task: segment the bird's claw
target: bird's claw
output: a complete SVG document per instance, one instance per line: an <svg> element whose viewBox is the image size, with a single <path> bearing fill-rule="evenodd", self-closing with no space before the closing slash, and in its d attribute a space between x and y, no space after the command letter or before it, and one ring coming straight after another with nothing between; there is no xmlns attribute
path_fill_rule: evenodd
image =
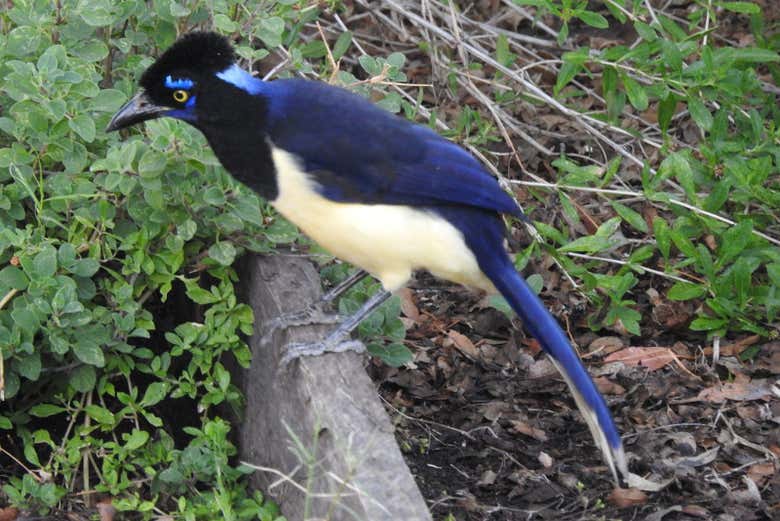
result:
<svg viewBox="0 0 780 521"><path fill-rule="evenodd" d="M284 368L292 361L301 357L308 356L317 356L326 353L336 353L348 351L353 351L357 353L363 353L366 349L364 345L361 341L347 338L342 339L327 339L318 342L304 343L299 342L287 344L284 349L284 354L280 361L280 368Z"/></svg>
<svg viewBox="0 0 780 521"><path fill-rule="evenodd" d="M291 327L318 324L334 324L339 322L341 318L338 314L328 313L322 310L320 306L316 305L311 305L301 310L281 315L271 320L264 324L264 331L261 340L261 344L265 345L269 343L275 333L279 330Z"/></svg>

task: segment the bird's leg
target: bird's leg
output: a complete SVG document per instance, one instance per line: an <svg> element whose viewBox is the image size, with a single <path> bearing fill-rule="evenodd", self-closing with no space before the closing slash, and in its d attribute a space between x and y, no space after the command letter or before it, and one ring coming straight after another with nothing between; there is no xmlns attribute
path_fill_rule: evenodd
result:
<svg viewBox="0 0 780 521"><path fill-rule="evenodd" d="M266 344L277 330L295 326L309 325L317 323L322 324L329 324L338 323L341 317L334 313L327 313L323 308L334 301L369 274L363 270L357 270L327 292L317 301L298 311L287 313L273 319L264 325L265 330L261 340L261 344Z"/></svg>
<svg viewBox="0 0 780 521"><path fill-rule="evenodd" d="M285 346L285 352L279 365L285 366L291 361L302 356L314 356L329 352L340 352L351 350L362 353L366 347L358 340L353 340L349 338L350 333L369 315L391 296L391 292L383 289L371 296L355 313L344 320L321 341L309 343L292 343Z"/></svg>

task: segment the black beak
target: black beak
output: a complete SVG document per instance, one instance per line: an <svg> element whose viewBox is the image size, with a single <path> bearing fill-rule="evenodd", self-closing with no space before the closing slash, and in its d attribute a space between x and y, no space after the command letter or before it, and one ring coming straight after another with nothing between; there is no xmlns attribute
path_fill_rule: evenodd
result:
<svg viewBox="0 0 780 521"><path fill-rule="evenodd" d="M137 123L160 117L166 112L170 110L170 108L156 105L150 100L145 91L140 91L123 106L117 112L112 118L107 127L106 132L114 131L131 126Z"/></svg>

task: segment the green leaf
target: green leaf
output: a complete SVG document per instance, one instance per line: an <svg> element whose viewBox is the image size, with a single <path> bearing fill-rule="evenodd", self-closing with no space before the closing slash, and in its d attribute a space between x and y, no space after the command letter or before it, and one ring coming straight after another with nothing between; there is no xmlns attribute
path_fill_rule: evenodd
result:
<svg viewBox="0 0 780 521"><path fill-rule="evenodd" d="M12 266L7 266L0 271L0 286L15 289L20 291L26 289L29 281L23 271L16 267Z"/></svg>
<svg viewBox="0 0 780 521"><path fill-rule="evenodd" d="M605 29L609 27L609 24L606 18L599 14L594 12L586 11L579 11L574 15L588 25L595 28L601 29Z"/></svg>
<svg viewBox="0 0 780 521"><path fill-rule="evenodd" d="M766 268L768 274L771 281L774 286L780 287L780 262L774 262L767 265Z"/></svg>
<svg viewBox="0 0 780 521"><path fill-rule="evenodd" d="M352 42L353 34L349 31L341 33L333 46L332 51L333 58L338 61L346 52L349 48Z"/></svg>
<svg viewBox="0 0 780 521"><path fill-rule="evenodd" d="M35 277L41 279L53 277L57 269L57 252L51 245L47 245L34 257L33 264L33 269Z"/></svg>
<svg viewBox="0 0 780 521"><path fill-rule="evenodd" d="M42 364L39 352L35 352L16 361L14 365L17 373L31 381L37 381L40 375L42 368Z"/></svg>
<svg viewBox="0 0 780 521"><path fill-rule="evenodd" d="M238 28L237 23L230 19L230 17L223 13L217 13L213 18L213 23L215 28L219 31L223 33L230 33L235 32Z"/></svg>
<svg viewBox="0 0 780 521"><path fill-rule="evenodd" d="M636 19L634 23L634 27L640 37L649 42L655 41L658 37L656 31L649 25Z"/></svg>
<svg viewBox="0 0 780 521"><path fill-rule="evenodd" d="M187 279L185 281L186 295L194 302L202 305L217 302L219 298L207 290L199 286L197 280Z"/></svg>
<svg viewBox="0 0 780 521"><path fill-rule="evenodd" d="M526 281L528 285L535 294L539 294L543 288L544 284L544 280L540 274L534 273L527 277Z"/></svg>
<svg viewBox="0 0 780 521"><path fill-rule="evenodd" d="M746 219L741 221L736 225L728 229L722 234L720 247L718 251L719 257L718 261L720 265L724 265L732 260L746 248L752 236L753 224L752 219Z"/></svg>
<svg viewBox="0 0 780 521"><path fill-rule="evenodd" d="M713 118L711 114L704 104L696 96L690 96L687 101L689 111L693 120L699 127L705 131L709 131L712 127L713 123Z"/></svg>
<svg viewBox="0 0 780 521"><path fill-rule="evenodd" d="M95 97L91 101L90 110L101 112L114 112L127 100L127 96L121 91L114 89L104 89Z"/></svg>
<svg viewBox="0 0 780 521"><path fill-rule="evenodd" d="M393 367L399 367L413 360L413 354L406 346L400 343L392 343L386 346L371 343L366 347L369 354L380 359L385 363Z"/></svg>
<svg viewBox="0 0 780 521"><path fill-rule="evenodd" d="M660 39L662 52L663 64L673 71L678 73L682 72L683 56L679 49L678 45L676 43L665 38Z"/></svg>
<svg viewBox="0 0 780 521"><path fill-rule="evenodd" d="M752 2L742 2L738 1L736 2L718 2L717 6L718 5L722 7L727 10L738 13L747 14L760 14L761 10L759 6Z"/></svg>
<svg viewBox="0 0 780 521"><path fill-rule="evenodd" d="M738 257L731 268L731 275L737 298L737 302L740 308L743 309L748 300L751 291L751 278L753 270L758 266L745 257Z"/></svg>
<svg viewBox="0 0 780 521"><path fill-rule="evenodd" d="M684 301L702 297L707 293L707 288L703 285L684 282L676 282L670 289L667 296L671 300L680 301Z"/></svg>
<svg viewBox="0 0 780 521"><path fill-rule="evenodd" d="M85 412L94 420L101 424L113 426L115 423L115 419L113 414L107 409L100 406L93 404L91 404L84 407Z"/></svg>
<svg viewBox="0 0 780 521"><path fill-rule="evenodd" d="M659 251L660 251L664 258L668 260L670 254L671 242L670 230L668 225L665 220L659 217L654 217L653 222L653 231Z"/></svg>
<svg viewBox="0 0 780 521"><path fill-rule="evenodd" d="M559 251L564 252L576 252L592 254L611 248L615 245L615 241L607 237L592 235L578 238L559 248Z"/></svg>
<svg viewBox="0 0 780 521"><path fill-rule="evenodd" d="M51 404L47 404L38 404L30 408L29 413L33 416L43 418L63 413L67 410L63 407Z"/></svg>
<svg viewBox="0 0 780 521"><path fill-rule="evenodd" d="M96 383L96 372L93 366L87 365L83 365L76 368L71 372L69 382L70 386L77 392L88 392L92 390Z"/></svg>
<svg viewBox="0 0 780 521"><path fill-rule="evenodd" d="M91 258L85 258L83 259L78 259L67 269L73 274L80 277L91 277L97 272L100 267L99 261Z"/></svg>
<svg viewBox="0 0 780 521"><path fill-rule="evenodd" d="M224 241L220 241L211 246L208 251L210 257L223 266L228 266L232 264L235 259L237 253L235 247L232 243Z"/></svg>
<svg viewBox="0 0 780 521"><path fill-rule="evenodd" d="M624 75L622 79L629 101L633 107L640 111L646 110L648 106L648 97L646 91L641 85L628 75Z"/></svg>
<svg viewBox="0 0 780 521"><path fill-rule="evenodd" d="M86 24L95 27L99 27L111 25L115 21L110 9L110 3L108 2L91 0L82 0L79 4L79 14Z"/></svg>
<svg viewBox="0 0 780 521"><path fill-rule="evenodd" d="M197 223L191 219L188 219L177 227L177 233L180 238L184 241L190 241L194 237L197 230Z"/></svg>
<svg viewBox="0 0 780 521"><path fill-rule="evenodd" d="M181 471L175 468L171 467L164 470L158 474L158 478L165 483L174 484L184 483L185 478ZM181 497L180 501L183 499Z"/></svg>
<svg viewBox="0 0 780 521"><path fill-rule="evenodd" d="M557 42L559 46L563 46L565 43L569 35L569 26L567 22L563 22L560 30L557 36Z"/></svg>
<svg viewBox="0 0 780 521"><path fill-rule="evenodd" d="M504 297L498 294L494 294L489 296L488 301L489 305L494 308L501 312L505 315L510 319L516 316L516 314Z"/></svg>
<svg viewBox="0 0 780 521"><path fill-rule="evenodd" d="M155 178L160 176L164 170L167 162L166 156L159 152L150 149L145 152L138 163L138 173L143 178Z"/></svg>
<svg viewBox="0 0 780 521"><path fill-rule="evenodd" d="M212 206L216 206L220 207L224 205L226 201L225 192L218 186L209 186L205 191L203 195L204 201Z"/></svg>
<svg viewBox="0 0 780 521"><path fill-rule="evenodd" d="M285 219L280 218L275 220L264 232L268 240L276 244L287 244L296 240L299 235L297 228L291 223Z"/></svg>
<svg viewBox="0 0 780 521"><path fill-rule="evenodd" d="M698 252L692 241L679 230L677 229L670 230L670 237L677 248L686 256L694 259L698 258Z"/></svg>
<svg viewBox="0 0 780 521"><path fill-rule="evenodd" d="M500 34L496 41L496 60L503 65L509 68L518 57L510 51L508 37L504 34Z"/></svg>
<svg viewBox="0 0 780 521"><path fill-rule="evenodd" d="M91 117L85 114L80 114L68 121L69 127L81 137L85 142L90 143L96 138L96 129L94 121Z"/></svg>
<svg viewBox="0 0 780 521"><path fill-rule="evenodd" d="M564 53L563 58L563 63L560 69L554 88L554 94L557 95L563 87L565 87L579 72L584 69L584 65L587 61L589 57L589 49L586 47L573 52Z"/></svg>
<svg viewBox="0 0 780 521"><path fill-rule="evenodd" d="M25 308L16 308L11 311L11 317L15 325L21 328L29 334L31 335L37 332L40 326L40 322L36 314L29 309Z"/></svg>
<svg viewBox="0 0 780 521"><path fill-rule="evenodd" d="M644 233L648 233L648 227L646 222L642 216L638 212L616 201L612 201L611 204L613 208L619 216L631 226L638 231Z"/></svg>
<svg viewBox="0 0 780 521"><path fill-rule="evenodd" d="M720 329L724 327L728 324L728 320L724 318L699 317L692 321L689 327L691 330L698 331L709 331L716 330Z"/></svg>
<svg viewBox="0 0 780 521"><path fill-rule="evenodd" d="M77 338L72 348L75 355L78 359L87 364L97 367L103 367L105 363L104 353L98 344L92 340L87 338Z"/></svg>
<svg viewBox="0 0 780 521"><path fill-rule="evenodd" d="M260 20L259 28L257 34L260 39L264 42L268 49L272 49L281 45L281 40L284 29L284 20L279 17L269 17Z"/></svg>
<svg viewBox="0 0 780 521"><path fill-rule="evenodd" d="M124 449L128 451L133 451L141 447L146 444L150 437L149 433L141 430L134 429L129 435L124 435L126 437Z"/></svg>
<svg viewBox="0 0 780 521"><path fill-rule="evenodd" d="M36 466L41 466L34 443L27 443L24 445L23 452L25 457L28 461Z"/></svg>
<svg viewBox="0 0 780 521"><path fill-rule="evenodd" d="M758 48L728 48L723 53L725 56L738 62L759 63L777 62L780 61L780 55L778 52L766 49Z"/></svg>
<svg viewBox="0 0 780 521"><path fill-rule="evenodd" d="M188 16L192 12L189 8L175 1L170 3L170 14L176 18L180 18Z"/></svg>
<svg viewBox="0 0 780 521"><path fill-rule="evenodd" d="M164 382L152 382L147 388L141 401L141 405L148 407L155 405L164 399L166 395L167 384Z"/></svg>

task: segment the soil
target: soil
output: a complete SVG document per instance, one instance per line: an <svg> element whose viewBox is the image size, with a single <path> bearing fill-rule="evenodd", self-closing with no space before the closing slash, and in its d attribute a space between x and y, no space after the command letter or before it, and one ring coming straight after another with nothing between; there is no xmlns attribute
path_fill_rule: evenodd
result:
<svg viewBox="0 0 780 521"><path fill-rule="evenodd" d="M617 490L562 379L539 350L537 344L481 298L459 287L435 288L438 282L424 274L417 282L418 290L404 294L404 308L408 316L408 339L416 354L414 364L397 369L375 362L369 367L391 416L396 420L398 441L436 520L455 519L459 521L548 519L749 520L780 519L780 477L776 457L780 455L780 402L774 385L780 372L780 343L759 344L751 337L721 347L721 357L713 367L711 353L694 342L667 341L659 337L642 344L618 336L598 338L584 326L582 312L566 310L562 316L612 411L623 437L631 471L663 486L660 491ZM606 356L639 346L656 348L637 355L652 367L632 366L622 362L605 363ZM656 369L651 355L665 348L678 359ZM742 361L733 353L751 349L751 361ZM656 311L650 303L643 313L650 318ZM555 307L570 300L558 295Z"/></svg>

